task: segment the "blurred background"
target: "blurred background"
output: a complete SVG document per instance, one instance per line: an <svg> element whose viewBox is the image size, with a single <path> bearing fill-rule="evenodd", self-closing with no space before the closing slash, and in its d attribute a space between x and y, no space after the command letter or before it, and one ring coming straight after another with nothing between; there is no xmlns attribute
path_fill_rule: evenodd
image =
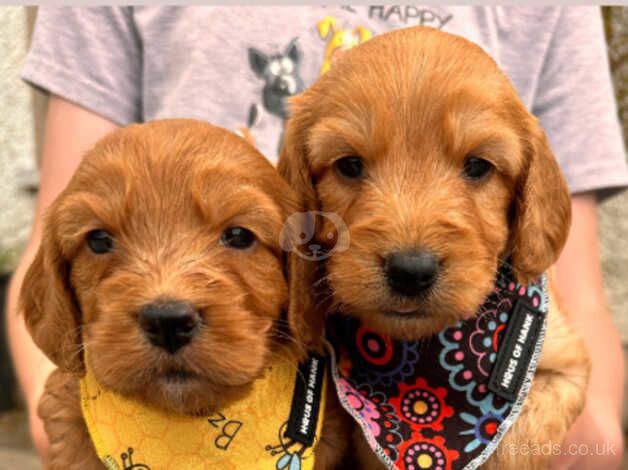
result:
<svg viewBox="0 0 628 470"><path fill-rule="evenodd" d="M43 119L46 108L46 98L25 85L18 77L29 44L29 40L36 13L36 7L0 7L0 122L0 470L9 469L29 470L40 469L29 439L27 423L13 375L5 341L4 320L4 296L8 280L29 234L38 182L37 169ZM628 190L604 201L599 207L600 231L600 248L608 303L622 335L625 357L628 364ZM619 111L625 138L628 137L628 7L602 7L605 23L608 48ZM624 428L628 430L628 406L624 413ZM624 469L628 470L628 459L624 458Z"/></svg>

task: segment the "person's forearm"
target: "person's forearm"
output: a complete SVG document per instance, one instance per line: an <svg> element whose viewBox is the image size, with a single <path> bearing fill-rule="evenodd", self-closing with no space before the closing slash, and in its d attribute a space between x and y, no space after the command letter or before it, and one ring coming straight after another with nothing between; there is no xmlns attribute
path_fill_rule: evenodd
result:
<svg viewBox="0 0 628 470"><path fill-rule="evenodd" d="M38 348L31 342L23 321L18 310L18 302L19 292L25 272L33 258L32 250L27 250L23 255L19 265L15 271L11 280L8 293L6 310L7 314L6 317L9 346L12 353L12 357L14 362L18 380L22 390L31 390L34 384L32 378L34 373L33 369L37 370L47 366L47 360ZM46 367L49 370L51 366Z"/></svg>
<svg viewBox="0 0 628 470"><path fill-rule="evenodd" d="M17 376L20 387L24 394L29 415L31 432L35 446L41 457L45 459L47 448L42 425L35 413L37 402L42 393L45 380L54 366L37 347L32 341L23 321L18 308L19 292L24 275L34 256L34 250L30 243L11 279L8 293L6 309L6 320L9 345Z"/></svg>
<svg viewBox="0 0 628 470"><path fill-rule="evenodd" d="M618 468L622 461L623 448L621 424L623 403L624 375L623 352L619 335L605 301L598 250L597 224L595 196L591 194L573 196L573 223L567 244L556 266L556 286L562 300L561 304L567 313L574 328L584 339L591 361L592 367L584 411L572 427L562 447L562 455L557 456L551 469L595 470L601 467L610 470Z"/></svg>
<svg viewBox="0 0 628 470"><path fill-rule="evenodd" d="M31 237L10 284L6 307L8 340L18 380L25 397L29 414L31 433L34 442L40 455L45 456L47 447L47 441L42 425L36 413L37 404L47 378L54 366L37 347L33 342L25 326L19 307L19 293L23 278L37 251L41 236L41 228L45 211L66 185L80 162L85 151L101 137L117 127L114 123L59 97L51 96L49 99L43 148L40 185L37 205Z"/></svg>
<svg viewBox="0 0 628 470"><path fill-rule="evenodd" d="M595 195L587 194L573 197L573 217L572 232L556 268L556 284L566 311L574 327L584 338L592 363L592 368L589 392L593 397L604 397L603 407L615 413L617 420L622 416L624 375L623 354L620 338L607 306L602 284L602 277L597 242L597 225Z"/></svg>
<svg viewBox="0 0 628 470"><path fill-rule="evenodd" d="M610 413L616 420L620 421L623 411L624 374L624 360L620 337L610 314L604 305L592 306L579 306L571 305L569 309L569 314L573 319L573 324L576 330L583 336L593 365L592 367L589 385L589 395L592 399L591 406L598 407L606 413ZM599 340L604 337L604 341Z"/></svg>

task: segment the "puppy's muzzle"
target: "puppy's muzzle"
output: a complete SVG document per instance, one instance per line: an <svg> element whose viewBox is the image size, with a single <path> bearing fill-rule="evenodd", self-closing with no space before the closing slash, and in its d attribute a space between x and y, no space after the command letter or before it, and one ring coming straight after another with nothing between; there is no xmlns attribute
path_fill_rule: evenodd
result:
<svg viewBox="0 0 628 470"><path fill-rule="evenodd" d="M146 337L152 344L165 350L172 355L181 348L190 342L199 329L200 316L197 310L187 303L178 301L161 301L145 305L140 311L139 318L139 323Z"/></svg>
<svg viewBox="0 0 628 470"><path fill-rule="evenodd" d="M419 252L396 252L389 255L386 260L385 265L385 270L388 284L391 289L396 293L406 297L414 297L429 289L437 279L439 266L437 258L430 251L423 251Z"/></svg>

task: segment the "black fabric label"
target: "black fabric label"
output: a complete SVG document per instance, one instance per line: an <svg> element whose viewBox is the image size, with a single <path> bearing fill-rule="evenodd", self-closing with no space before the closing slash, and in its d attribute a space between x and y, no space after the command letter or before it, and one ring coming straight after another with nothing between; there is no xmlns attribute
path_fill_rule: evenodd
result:
<svg viewBox="0 0 628 470"><path fill-rule="evenodd" d="M537 342L540 331L543 324L545 314L520 298L511 313L511 317L500 345L496 361L489 380L488 389L508 401L515 402L528 370Z"/></svg>
<svg viewBox="0 0 628 470"><path fill-rule="evenodd" d="M300 364L297 372L288 425L285 434L288 437L309 447L313 444L319 416L319 412L321 400L323 380L325 371L325 358L317 353L310 352L307 360Z"/></svg>

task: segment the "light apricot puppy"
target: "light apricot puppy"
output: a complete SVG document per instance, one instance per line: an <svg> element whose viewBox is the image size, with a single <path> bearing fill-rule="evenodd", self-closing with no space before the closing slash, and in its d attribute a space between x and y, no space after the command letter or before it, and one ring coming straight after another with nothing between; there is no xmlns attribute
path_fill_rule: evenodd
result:
<svg viewBox="0 0 628 470"><path fill-rule="evenodd" d="M480 47L460 37L428 28L416 27L380 35L346 52L314 85L293 100L278 169L300 195L300 210L338 214L347 227L350 248L333 252L337 229L328 217L319 217L314 243L333 251L321 267L299 257L293 257L294 269L303 271L292 290L302 292L301 321L320 330L323 316L338 309L376 331L401 340L416 340L430 336L473 313L492 289L498 264L510 258L516 278L523 284L534 280L555 262L565 242L570 224L570 198L563 178L538 121L526 110L506 76ZM560 443L583 406L588 373L588 360L581 340L574 334L552 296L546 339L531 390L522 412L484 468L529 470L545 467L548 456L502 451L512 444ZM361 468L377 468L381 465L357 429L354 440ZM407 263L421 263L419 276L408 280ZM307 300L311 284L318 301Z"/></svg>

